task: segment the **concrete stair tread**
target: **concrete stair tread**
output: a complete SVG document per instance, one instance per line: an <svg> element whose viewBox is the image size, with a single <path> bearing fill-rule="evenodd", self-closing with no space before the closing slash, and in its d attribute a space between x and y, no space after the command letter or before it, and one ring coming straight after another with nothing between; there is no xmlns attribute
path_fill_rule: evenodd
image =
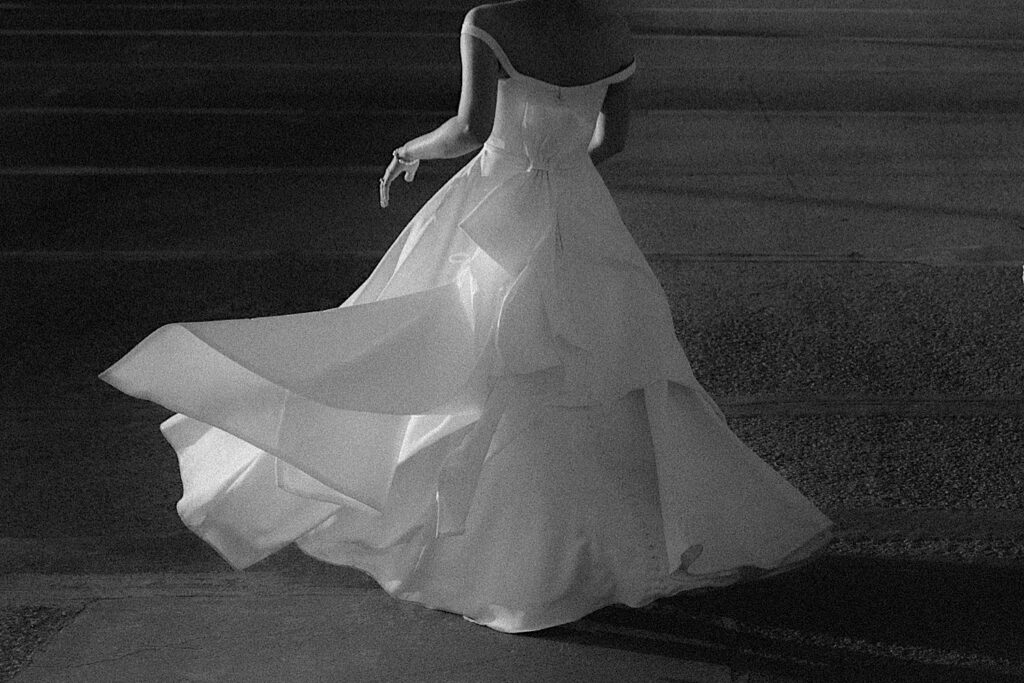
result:
<svg viewBox="0 0 1024 683"><path fill-rule="evenodd" d="M1021 415L1024 368L1018 345L1024 334L1024 317L1020 316L1021 266L960 267L897 263L708 261L657 255L649 259L670 300L678 333L699 379L714 396L731 402L737 413L749 415L751 399L762 402L816 401L825 413L842 413L848 403L851 414L863 418L874 399L876 412L901 414L901 399L988 399L987 405L966 405L963 414ZM49 259L4 259L1 284L8 307L3 343L10 357L4 407L21 410L116 404L121 396L94 377L163 322L260 316L326 309L337 305L363 281L377 261L376 256L299 254L272 257ZM956 415L955 404L925 401L907 413Z"/></svg>
<svg viewBox="0 0 1024 683"><path fill-rule="evenodd" d="M735 677L725 668L679 667L701 637L778 666L790 657L821 672L841 661L878 680L1008 680L1021 670L1015 627L1024 541L1024 429L1020 262L1024 262L1024 18L1016 0L698 0L645 0L632 16L643 68L634 81L638 108L681 110L638 115L631 151L602 168L624 216L668 293L680 336L701 381L719 401L737 433L836 520L840 536L814 568L716 597L662 601L646 612L642 637L615 611L572 627L646 648L631 667L616 659L620 680L641 670L697 680ZM400 186L389 212L375 207L381 150L442 120L458 97L456 26L473 1L401 2L387 24L367 2L201 0L77 3L0 1L0 133L7 142L0 166L0 223L15 227L0 237L0 297L8 390L0 401L0 493L8 512L0 523L0 604L93 604L24 680L48 680L60 665L104 666L95 653L110 654L104 679L153 668L162 648L147 640L126 655L122 625L142 621L173 635L196 623L221 640L243 612L307 624L311 607L334 629L339 610L436 632L358 572L319 565L291 548L241 576L180 525L173 508L181 489L175 459L156 428L168 411L118 395L94 376L152 329L171 320L265 315L333 307L360 283L403 223L461 162L431 163L412 187ZM605 661L558 642L554 660L512 659L517 676L529 666L608 676ZM413 64L377 57L396 44ZM368 636L393 645L390 625Z"/></svg>
<svg viewBox="0 0 1024 683"><path fill-rule="evenodd" d="M1019 522L1024 516L1024 503L1018 494L1021 481L1018 456L1024 443L1024 417L853 417L836 415L798 418L786 417L730 418L730 423L744 441L835 520L845 536L882 542L892 539L1008 539L1021 548L1024 538ZM147 555L160 554L161 536L168 547L192 551L182 565L218 568L213 551L198 552L199 542L175 535L184 531L173 507L180 494L176 459L159 432L158 423L166 413L136 400L117 410L59 410L28 421L5 409L0 414L13 444L5 458L6 467L19 466L27 478L21 486L5 476L0 489L11 504L0 528L0 537L96 537L98 547L109 547L114 557L104 556L95 546L93 556L41 552L47 542L1 543L0 575L16 570L37 572L100 571L121 559L135 564L129 571L146 571ZM130 538L152 537L151 541L134 549ZM180 570L182 564L173 561L165 570Z"/></svg>
<svg viewBox="0 0 1024 683"><path fill-rule="evenodd" d="M434 20L423 19L415 33L399 33L374 23L376 33L335 31L318 22L319 31L296 32L272 17L262 31L106 30L8 29L0 46L0 100L11 106L171 106L255 108L281 106L303 108L337 107L427 109L451 108L457 100L459 84L457 22L440 33ZM1024 34L1008 20L996 22L1006 31L956 34L960 37L894 33L888 38L781 32L691 30L689 35L647 33L638 36L638 54L642 67L635 79L636 103L639 108L729 108L742 109L1019 111L1024 104ZM652 9L651 22L664 27L668 19ZM818 22L828 27L836 23L829 17Z"/></svg>
<svg viewBox="0 0 1024 683"><path fill-rule="evenodd" d="M624 220L645 253L701 257L840 260L859 259L958 264L1024 263L1024 199L1018 191L1022 176L901 176L897 174L873 174L781 177L775 173L637 178L631 165L618 168L611 164L603 169ZM395 187L391 209L382 212L377 203L376 175L380 168L357 173L178 175L46 175L0 176L1 220L13 229L0 238L0 250L13 251L100 252L106 250L219 253L307 250L325 253L382 253L402 226L447 179L440 170L426 169L414 184Z"/></svg>
<svg viewBox="0 0 1024 683"><path fill-rule="evenodd" d="M293 64L367 66L386 63L398 74L408 65L458 65L458 32L401 34L383 33L350 33L301 35L264 33L249 35L160 32L141 32L137 35L114 32L65 32L39 33L14 31L6 34L0 48L0 61L24 64L122 63L164 65L187 64ZM1020 49L1024 36L1015 40L901 40L845 38L640 35L637 39L637 55L645 66L655 69L697 63L715 68L835 71L862 70L1013 72L1024 64Z"/></svg>
<svg viewBox="0 0 1024 683"><path fill-rule="evenodd" d="M124 533L105 528L97 535L0 538L0 609L6 604L23 604L35 599L46 603L94 598L150 597L180 595L239 595L254 591L264 595L329 592L341 587L374 588L373 580L358 570L321 565L291 546L242 573L234 571L203 541L178 523L174 531ZM904 563L927 558L948 562L967 561L978 566L1018 566L1024 545L1020 530L1024 524L1024 515L1018 510L957 510L877 507L828 510L838 533L829 553L833 556L850 555L896 559Z"/></svg>
<svg viewBox="0 0 1024 683"><path fill-rule="evenodd" d="M733 10L737 9L790 11L827 9L843 11L854 10L891 11L904 10L957 10L972 9L989 12L1010 11L1018 7L1015 0L752 0L687 0L685 7L698 10L703 9ZM247 8L276 7L282 5L268 0L176 0L172 3L162 0L131 0L119 2L115 0L101 0L85 3L80 0L4 0L0 5L13 8L36 7L66 7L125 5L142 8L161 7L169 4L179 8L217 8L224 7ZM393 0L389 6L396 12L416 10L445 11L463 13L480 3L476 0ZM341 7L347 10L375 9L379 6L366 0L297 0L290 5L299 8ZM639 0L630 6L647 11L653 10L672 11L680 9L680 0Z"/></svg>
<svg viewBox="0 0 1024 683"><path fill-rule="evenodd" d="M458 101L459 73L456 64L406 66L329 64L142 65L120 64L40 64L9 62L0 64L0 99L7 107L152 107L261 109L265 108L328 109L348 106L374 110L448 110ZM634 105L639 109L702 109L840 111L994 112L1019 113L1024 107L1024 68L998 71L972 68L951 68L941 59L915 70L827 69L757 69L742 65L717 67L702 57L689 62L656 68L644 63L634 80Z"/></svg>
<svg viewBox="0 0 1024 683"><path fill-rule="evenodd" d="M462 7L412 6L400 12L381 13L376 7L321 3L271 4L183 3L154 5L93 3L72 5L22 4L0 3L0 24L10 31L67 29L74 30L162 30L227 31L254 30L322 31L327 30L411 32L450 30L460 24L465 11ZM951 3L915 8L892 2L889 7L827 6L766 6L755 2L745 6L674 6L654 7L639 3L624 12L635 32L725 35L797 35L808 36L971 37L989 39L1019 39L1024 33L1024 21L1017 7L995 7L982 11Z"/></svg>
<svg viewBox="0 0 1024 683"><path fill-rule="evenodd" d="M629 151L614 161L614 167L643 175L719 174L919 174L923 175L1020 174L1024 169L1024 117L998 114L819 113L691 112L639 112L634 118ZM375 165L384 151L443 122L446 113L275 110L255 111L9 109L0 111L0 133L8 142L0 169L55 167L336 167Z"/></svg>
<svg viewBox="0 0 1024 683"><path fill-rule="evenodd" d="M618 681L626 680L747 681L751 683L795 683L802 680L850 678L849 671L870 680L984 681L988 683L1015 683L1022 668L1010 615L1019 601L998 597L1020 578L1013 570L979 568L976 574L935 563L902 571L888 562L835 559L772 581L696 598L681 596L637 611L613 606L545 635L511 640L491 631L474 627L458 617L392 599L379 589L339 589L308 594L171 597L146 597L91 601L63 631L20 673L19 683L52 683L54 671L74 671L79 680L129 681L174 679L184 671L193 677L240 681L344 676L353 680L384 680L406 683L441 683L495 679ZM968 584L936 605L935 594L946 596L947 585ZM845 618L851 609L868 615L856 620ZM914 659L899 655L912 649ZM942 619L955 611L956 620Z"/></svg>

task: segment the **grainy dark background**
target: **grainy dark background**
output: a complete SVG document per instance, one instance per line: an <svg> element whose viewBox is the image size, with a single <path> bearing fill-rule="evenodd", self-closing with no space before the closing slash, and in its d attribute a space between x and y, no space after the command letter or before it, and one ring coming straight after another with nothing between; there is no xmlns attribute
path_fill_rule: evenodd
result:
<svg viewBox="0 0 1024 683"><path fill-rule="evenodd" d="M839 537L821 561L790 575L713 594L660 601L643 610L609 609L540 636L584 657L585 648L707 662L763 680L1007 680L1024 677L1024 549L1024 288L1019 265L1024 259L1024 17L1011 0L636 0L628 12L638 38L637 114L631 149L602 169L623 214L667 290L682 340L699 378L721 403L737 432L838 522ZM152 582L206 595L235 595L235 576L212 550L183 530L173 508L180 491L176 461L155 427L168 411L123 397L94 376L163 322L277 314L337 306L363 279L403 224L461 162L430 163L411 187L401 184L387 213L376 208L376 178L393 147L447 117L458 98L457 28L470 3L228 2L59 3L31 0L0 4L0 343L4 355L0 401L0 680L9 680L58 631L96 603L125 593L156 599ZM323 567L287 550L252 569L243 597L269 585L286 595L336 586L378 594L372 582L353 571Z"/></svg>

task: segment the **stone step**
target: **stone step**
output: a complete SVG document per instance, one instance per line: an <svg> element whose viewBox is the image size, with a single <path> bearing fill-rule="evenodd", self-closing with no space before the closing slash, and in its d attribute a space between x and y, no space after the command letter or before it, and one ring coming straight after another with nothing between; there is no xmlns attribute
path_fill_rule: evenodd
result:
<svg viewBox="0 0 1024 683"><path fill-rule="evenodd" d="M372 580L357 570L329 569L290 546L242 573L232 570L210 546L172 519L165 531L126 533L113 528L96 529L97 536L0 537L0 608L18 604L48 604L93 599L177 596L237 596L251 591L260 595L330 594L342 586L373 587ZM897 559L905 569L909 560L930 560L1017 569L1024 549L1024 511L1017 509L868 508L829 509L838 532L827 553L835 563L840 555Z"/></svg>
<svg viewBox="0 0 1024 683"><path fill-rule="evenodd" d="M347 106L364 108L451 109L457 101L459 82L457 38L454 34L346 34L307 36L197 36L160 34L131 36L95 34L9 35L0 45L0 101L7 106L168 106L256 108L278 106L313 108ZM636 79L637 103L640 108L976 111L1019 111L1024 102L1024 53L1021 41L902 41L869 39L645 35L639 42L640 70Z"/></svg>
<svg viewBox="0 0 1024 683"><path fill-rule="evenodd" d="M457 31L465 13L462 9L424 4L411 6L398 11L382 12L378 6L363 5L347 6L343 3L322 3L234 4L221 2L204 4L176 2L172 4L107 3L97 2L86 4L26 4L0 3L0 24L5 32L88 31L157 31L214 32L333 32L338 31L403 33Z"/></svg>
<svg viewBox="0 0 1024 683"><path fill-rule="evenodd" d="M0 61L21 64L62 64L101 63L147 65L191 64L276 64L365 67L386 64L398 72L408 65L458 66L459 60L458 32L374 33L338 32L298 34L265 32L256 34L167 32L77 31L28 32L7 31L0 46ZM644 66L654 69L705 60L718 68L833 71L844 70L938 71L1013 72L1024 63L1021 47L1024 37L1014 40L949 39L933 41L865 38L638 35L637 54Z"/></svg>
<svg viewBox="0 0 1024 683"><path fill-rule="evenodd" d="M890 10L894 9L963 8L968 5L972 8L988 11L1011 10L1017 6L1016 0L941 0L686 0L685 6L692 8L742 8L797 9L818 8ZM21 7L74 7L92 4L149 7L158 7L170 4L182 7L235 7L256 8L278 4L305 6L317 6L329 4L352 10L378 6L366 0L289 0L285 3L275 3L270 0L176 0L172 3L162 0L99 0L95 3L81 0L3 0L2 5ZM392 0L388 7L397 13L420 8L464 12L479 4L476 0ZM639 0L631 5L651 9L678 9L683 3L679 0Z"/></svg>
<svg viewBox="0 0 1024 683"><path fill-rule="evenodd" d="M97 592L75 601L41 600L13 611L8 622L35 622L30 643L60 631L45 648L20 647L18 683L52 683L56 681L178 681L185 670L190 678L238 681L321 680L448 682L487 680L574 681L748 681L752 683L792 683L809 680L929 681L1019 683L1024 668L1014 616L1022 609L1019 568L966 561L943 563L938 556L921 563L894 558L825 556L796 571L724 590L663 600L640 610L615 605L541 636L511 639L447 614L397 601L356 571L320 566L307 559L304 570L324 576L311 590L263 590L289 581L288 575L245 581L260 570L239 572L234 586L222 593L203 575L124 576L126 585L151 580L163 585L148 595L120 598L102 589L116 582L116 577L75 577L86 585L98 578Z"/></svg>
<svg viewBox="0 0 1024 683"><path fill-rule="evenodd" d="M701 382L736 415L844 415L861 418L871 414L954 417L1017 416L1024 414L1024 364L1019 350L1024 331L1020 266L938 266L906 263L714 261L652 255L650 262L664 287L675 316L677 332ZM127 399L95 379L96 375L159 325L171 321L248 317L327 309L341 303L366 277L378 259L371 255L304 254L261 257L217 257L58 259L4 257L0 277L5 313L0 339L6 354L3 408L17 412L122 405ZM34 454L38 440L7 441Z"/></svg>
<svg viewBox="0 0 1024 683"><path fill-rule="evenodd" d="M74 166L99 167L176 167L180 166L245 167L344 167L390 157L390 151L410 137L411 130L425 132L448 118L443 114L377 112L375 116L359 110L306 112L301 110L124 110L0 109L0 135L12 141L5 151L2 168L20 168Z"/></svg>
<svg viewBox="0 0 1024 683"><path fill-rule="evenodd" d="M262 109L269 108L324 109L347 107L374 109L442 111L454 109L460 91L458 66L414 65L287 65L246 64L224 65L39 64L0 62L0 102L4 107L141 108L149 107ZM1024 107L1024 71L978 68L976 62L958 69L938 60L914 70L859 68L773 68L769 66L715 65L715 56L662 66L644 62L633 83L633 103L637 109L859 111L963 112L1019 113Z"/></svg>
<svg viewBox="0 0 1024 683"><path fill-rule="evenodd" d="M841 11L856 10L864 11L950 10L976 10L980 12L1010 12L1018 7L1016 0L893 0L685 0L638 0L626 4L625 13L638 9L648 10L673 11L681 9L764 10L790 11L827 10ZM153 10L170 5L176 8L189 9L243 8L255 11L265 8L278 6L309 7L340 7L350 11L379 8L379 6L366 0L300 0L278 3L267 0L176 0L172 3L162 0L99 0L92 2L70 0L3 0L0 5L17 9L59 8L68 10L85 7L107 6L147 8ZM418 10L445 11L457 13L464 13L480 3L476 0L392 0L388 6L395 14Z"/></svg>
<svg viewBox="0 0 1024 683"><path fill-rule="evenodd" d="M183 527L172 512L164 524L156 520L136 527L135 533L124 533L116 524L86 523L79 527L96 535L69 536L67 530L53 527L54 537L44 525L35 536L0 538L0 607L18 604L46 604L87 599L110 599L180 595L237 595L251 590L262 595L291 595L335 592L340 585L370 586L368 576L355 570L327 569L291 545L243 573L235 572L209 545ZM873 507L828 509L838 533L829 550L829 555L896 559L904 564L914 560L969 563L975 566L1019 567L1024 551L1024 509L953 509L909 507L891 508ZM161 455L173 460L174 456L164 444L154 444ZM734 421L734 427L743 430L745 421ZM757 429L771 429L774 424L764 424ZM753 433L745 430L746 439Z"/></svg>
<svg viewBox="0 0 1024 683"><path fill-rule="evenodd" d="M601 167L627 221L645 252L699 256L742 256L887 259L943 263L1014 262L1024 259L1024 199L1018 191L1024 175L1024 122L1019 117L967 116L686 113L637 115L629 150ZM377 207L376 182L390 148L426 129L435 120L411 115L402 120L332 117L137 115L58 116L21 114L0 117L8 141L8 166L0 169L4 250L100 251L104 250L251 251L308 249L332 252L384 250L399 224L413 214L465 160L426 162L415 184L398 183L390 212ZM365 133L352 143L341 133L355 126Z"/></svg>
<svg viewBox="0 0 1024 683"><path fill-rule="evenodd" d="M624 220L645 252L699 258L909 261L938 264L1024 263L1024 197L1019 191L1024 175L801 174L796 177L772 173L723 175L689 173L673 178L637 178L634 165L609 163L603 170ZM411 186L400 182L393 192L391 208L382 212L377 203L376 169L361 173L290 174L286 173L218 174L0 175L0 225L0 250L88 253L115 251L166 253L243 253L305 250L322 253L382 253L402 226L446 180L445 175L426 167Z"/></svg>
<svg viewBox="0 0 1024 683"><path fill-rule="evenodd" d="M322 3L283 4L218 2L214 3L137 4L92 3L71 5L0 3L0 25L7 31L94 30L249 31L320 32L324 31L395 32L450 31L459 27L465 12L464 6L412 5L399 11L381 12L377 6ZM642 1L624 10L634 32L691 35L798 36L1014 39L1024 38L1024 18L1017 7L980 9L953 2L937 3L927 7L909 7L904 3L891 3L886 7L843 6L823 2L813 6L789 6L797 3L775 3L776 7L752 2L734 6L704 6L676 3L659 7Z"/></svg>
<svg viewBox="0 0 1024 683"><path fill-rule="evenodd" d="M629 150L611 164L614 173L629 173L633 178L691 175L779 174L784 175L916 175L937 176L1018 175L1024 171L1024 117L1017 115L888 113L726 112L642 112L634 116ZM139 110L100 109L81 110L11 108L0 110L0 136L7 141L0 171L74 167L93 168L358 168L384 163L395 146L442 123L446 113L272 110L253 111ZM462 164L456 160L435 164L446 173Z"/></svg>
<svg viewBox="0 0 1024 683"><path fill-rule="evenodd" d="M819 416L815 417L735 418L729 420L737 435L837 522L839 533L849 541L857 540L884 555L886 542L927 542L940 546L965 541L981 542L980 560L1020 559L1024 542L1024 501L1019 494L1024 478L1018 456L1024 444L1024 417L928 418ZM166 413L138 401L113 409L51 410L32 416L0 410L9 446L3 463L21 476L0 479L0 491L9 506L0 524L0 536L40 540L17 543L0 541L0 576L14 571L70 574L84 572L227 571L213 551L191 536L184 536L174 505L181 493L177 461L156 427ZM298 552L292 551L269 560L263 570L294 563ZM62 549L54 537L93 537L91 546L72 541Z"/></svg>

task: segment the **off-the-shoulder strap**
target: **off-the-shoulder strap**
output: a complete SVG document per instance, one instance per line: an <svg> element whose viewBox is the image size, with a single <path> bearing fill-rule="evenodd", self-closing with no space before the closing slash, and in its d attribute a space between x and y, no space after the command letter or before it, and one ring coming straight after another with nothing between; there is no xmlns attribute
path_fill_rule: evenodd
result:
<svg viewBox="0 0 1024 683"><path fill-rule="evenodd" d="M638 60L635 56L630 64L619 71L601 80L600 82L607 84L617 83L625 80L634 74L638 64Z"/></svg>
<svg viewBox="0 0 1024 683"><path fill-rule="evenodd" d="M462 26L461 32L472 36L478 38L487 44L492 51L507 74L512 75L518 74L504 51L496 39L483 29L465 22Z"/></svg>
<svg viewBox="0 0 1024 683"><path fill-rule="evenodd" d="M595 82L573 86L557 86L523 74L517 71L500 45L494 37L483 29L469 23L463 23L461 32L478 38L486 43L495 55L502 67L508 75L526 79L554 87L559 87L563 89L588 87L598 85L605 85L623 81L632 76L637 66L637 61L635 57L630 64L619 71Z"/></svg>

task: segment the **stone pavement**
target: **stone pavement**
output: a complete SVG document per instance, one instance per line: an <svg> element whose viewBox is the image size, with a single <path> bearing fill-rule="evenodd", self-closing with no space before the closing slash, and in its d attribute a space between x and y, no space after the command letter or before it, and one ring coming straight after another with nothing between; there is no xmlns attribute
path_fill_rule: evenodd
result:
<svg viewBox="0 0 1024 683"><path fill-rule="evenodd" d="M540 636L510 637L469 623L455 615L423 609L390 598L363 585L331 585L301 592L213 591L192 578L171 597L152 594L146 596L89 600L73 624L62 632L58 644L39 657L15 680L22 682L107 681L111 682L164 681L587 681L655 680L680 681L791 680L782 673L752 675L740 652L712 651L710 657L693 657L691 651L702 646L702 640L673 634L652 634L604 620L590 620ZM164 589L174 585L174 577L160 577Z"/></svg>
<svg viewBox="0 0 1024 683"><path fill-rule="evenodd" d="M662 600L644 609L606 608L572 624L531 635L508 636L468 623L459 617L388 598L371 580L355 571L320 565L288 550L245 573L214 571L8 575L0 578L5 603L58 606L73 618L45 650L38 652L16 681L578 681L1019 681L1019 608L1006 590L1021 581L1019 567L831 556L809 567L772 580L708 594ZM181 547L181 541L164 538L164 544Z"/></svg>
<svg viewBox="0 0 1024 683"><path fill-rule="evenodd" d="M1024 283L1023 18L1014 0L731 0L644 0L630 5L642 66L636 82L638 111L628 152L601 168L626 220L667 290L682 340L699 378L722 405L737 433L837 521L839 537L819 563L767 582L658 602L642 610L608 608L570 626L515 638L389 598L358 571L320 565L289 549L240 574L179 525L173 507L181 489L173 456L154 428L167 411L127 399L94 380L96 374L155 326L173 320L263 315L331 307L351 292L404 223L460 163L429 163L384 213L376 205L376 175L390 148L448 115L457 91L456 28L470 1L395 2L392 13L354 1L288 3L136 0L128 3L0 3L0 309L5 388L0 402L0 680L37 681L362 681L366 680L973 681L1024 680L1024 428Z"/></svg>

